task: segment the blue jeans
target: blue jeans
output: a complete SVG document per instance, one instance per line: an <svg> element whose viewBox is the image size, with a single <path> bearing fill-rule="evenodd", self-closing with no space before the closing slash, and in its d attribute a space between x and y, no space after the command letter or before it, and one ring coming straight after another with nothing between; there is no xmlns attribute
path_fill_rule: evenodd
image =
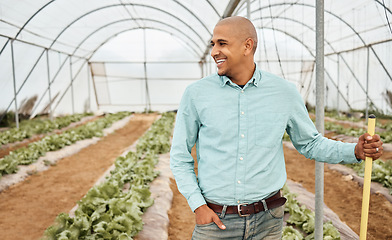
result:
<svg viewBox="0 0 392 240"><path fill-rule="evenodd" d="M226 230L221 230L214 222L201 225L196 224L192 237L192 240L213 240L217 239L232 240L276 240L281 239L282 233L284 210L284 205L282 206L245 217L241 217L237 214L218 214L221 220L226 227Z"/></svg>

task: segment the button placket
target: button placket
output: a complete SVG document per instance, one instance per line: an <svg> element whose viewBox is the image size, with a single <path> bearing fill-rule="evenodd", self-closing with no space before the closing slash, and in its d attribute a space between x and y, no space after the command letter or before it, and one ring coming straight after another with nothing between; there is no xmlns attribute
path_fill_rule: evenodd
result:
<svg viewBox="0 0 392 240"><path fill-rule="evenodd" d="M247 134L247 123L246 104L247 106L246 99L246 94L242 88L239 95L239 107L238 111L239 121L239 139L237 164L236 169L237 169L236 174L236 198L239 203L245 200L245 190L244 186L246 173L246 162L244 161L246 154L248 137Z"/></svg>

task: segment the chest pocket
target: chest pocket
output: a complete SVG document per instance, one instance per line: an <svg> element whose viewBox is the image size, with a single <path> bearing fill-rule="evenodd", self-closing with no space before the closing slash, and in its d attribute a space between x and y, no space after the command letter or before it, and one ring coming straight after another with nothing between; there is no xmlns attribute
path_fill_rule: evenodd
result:
<svg viewBox="0 0 392 240"><path fill-rule="evenodd" d="M266 113L262 115L257 115L255 124L256 124L255 128L256 132L255 137L256 137L255 142L256 145L263 147L271 148L279 146L284 134L286 128L287 122L287 114L281 113L277 113Z"/></svg>

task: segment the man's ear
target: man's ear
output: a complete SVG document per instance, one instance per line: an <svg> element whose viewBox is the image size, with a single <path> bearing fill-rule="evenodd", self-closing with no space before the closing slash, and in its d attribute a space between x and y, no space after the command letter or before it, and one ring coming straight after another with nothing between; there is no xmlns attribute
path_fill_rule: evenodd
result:
<svg viewBox="0 0 392 240"><path fill-rule="evenodd" d="M252 53L253 52L254 40L251 38L249 38L245 40L244 49L244 55L248 55Z"/></svg>

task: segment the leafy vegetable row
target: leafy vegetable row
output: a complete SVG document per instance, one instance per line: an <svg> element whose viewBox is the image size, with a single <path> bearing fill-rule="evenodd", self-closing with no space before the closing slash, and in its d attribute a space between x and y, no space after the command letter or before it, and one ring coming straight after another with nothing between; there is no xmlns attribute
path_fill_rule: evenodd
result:
<svg viewBox="0 0 392 240"><path fill-rule="evenodd" d="M377 182L381 183L385 187L389 188L391 195L392 193L392 160L383 161L379 159L373 162L372 176L371 180ZM366 132L364 129L358 128L345 128L338 124L335 124L330 122L326 122L326 129L334 131L340 134L344 134L345 135L358 137ZM392 126L391 122L386 124L379 124L379 126L387 130L384 132L377 132L380 136L384 143L392 142ZM356 164L351 164L345 165L352 168L357 172L359 176L364 177L364 172L365 166L364 162Z"/></svg>
<svg viewBox="0 0 392 240"><path fill-rule="evenodd" d="M21 141L24 139L29 138L37 134L41 134L51 132L56 129L60 129L65 127L69 125L73 122L77 122L81 119L86 116L90 115L92 114L75 114L73 115L55 118L53 121L49 119L40 119L26 120L21 122L19 128L12 128L8 130L0 132L0 146L6 144Z"/></svg>
<svg viewBox="0 0 392 240"><path fill-rule="evenodd" d="M60 134L56 134L44 137L39 141L31 143L26 147L20 148L14 151L10 152L10 154L0 159L0 176L17 172L18 170L18 165L27 165L33 163L40 157L46 154L46 152L58 150L77 141L94 137L99 137L103 135L103 129L107 128L113 123L129 115L129 112L121 112L114 114L109 114L104 117L97 120L75 128L66 131Z"/></svg>
<svg viewBox="0 0 392 240"><path fill-rule="evenodd" d="M392 160L383 161L379 159L373 162L372 179L370 180L381 183L384 187L389 188L391 195L392 193ZM343 134L349 136L353 136L358 137L366 132L364 129L358 128L345 128L341 125L330 122L326 122L325 127L327 130L334 131L339 134ZM382 133L378 132L382 139L383 139L384 143L388 142L392 142L392 131L390 131L391 125L383 125L388 131ZM350 164L346 164L345 166L353 168L357 172L359 176L364 177L364 170L365 166L363 161L362 163ZM283 140L287 141L291 141L290 140L289 136L285 132Z"/></svg>
<svg viewBox="0 0 392 240"><path fill-rule="evenodd" d="M361 118L352 117L348 117L343 115L339 115L336 111L331 112L327 112L326 110L325 115L326 116L339 120L354 122L357 122L365 120ZM376 126L384 129L387 131L392 131L392 121L388 121L385 123L381 123L380 121L376 121ZM386 117L388 117L384 119L391 119L391 117L389 116L381 116L381 118ZM379 113L375 113L376 116L379 116Z"/></svg>
<svg viewBox="0 0 392 240"><path fill-rule="evenodd" d="M141 216L146 209L153 204L153 200L150 196L149 183L159 174L154 171L154 167L158 160L157 154L168 152L170 147L170 141L174 120L174 113L166 113L152 125L150 130L140 138L136 147L136 152L130 152L124 157L118 157L115 162L115 168L104 182L90 189L84 198L78 202L78 207L73 218L64 213L59 214L55 221L55 224L49 227L45 232L44 239L49 240L56 239L61 240L114 239L130 239L142 230L143 225Z"/></svg>
<svg viewBox="0 0 392 240"><path fill-rule="evenodd" d="M336 123L330 122L325 122L325 129L328 130L333 131L339 134L343 134L347 136L351 136L358 137L363 134L366 133L366 130L362 128L344 127L341 125ZM380 132L375 132L380 135L381 138L384 143L391 143L392 141L392 135L391 126L389 125L384 125L384 129L386 129L386 131Z"/></svg>
<svg viewBox="0 0 392 240"><path fill-rule="evenodd" d="M392 194L392 160L383 161L379 159L373 161L372 169L372 173L371 180L377 182L381 183L382 185L390 190L390 194ZM352 168L356 171L359 176L364 177L365 165L365 160L360 163L345 165Z"/></svg>
<svg viewBox="0 0 392 240"><path fill-rule="evenodd" d="M289 225L284 227L283 230L282 240L310 240L314 239L315 221L315 214L304 205L300 205L296 198L296 194L290 193L288 187L284 186L283 190L283 194L287 199L285 207L285 212L289 212L290 217L286 222L287 224L291 224L292 226ZM333 226L332 222L327 222L323 224L323 235L324 239L329 240L340 240L340 234L337 229ZM305 238L302 233L293 227L294 226L295 226L300 229L304 232L308 234Z"/></svg>

